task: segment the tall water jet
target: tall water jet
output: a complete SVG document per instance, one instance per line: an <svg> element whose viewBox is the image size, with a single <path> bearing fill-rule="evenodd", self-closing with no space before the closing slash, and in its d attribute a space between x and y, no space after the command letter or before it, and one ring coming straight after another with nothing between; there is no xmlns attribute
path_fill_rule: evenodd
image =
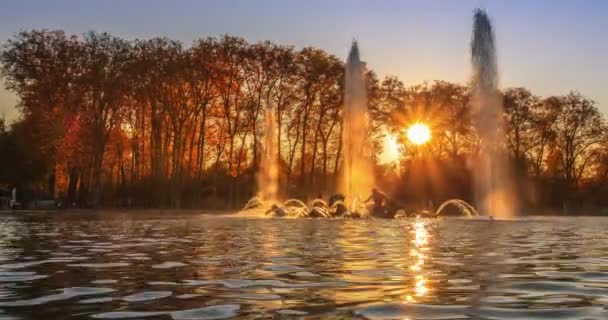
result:
<svg viewBox="0 0 608 320"><path fill-rule="evenodd" d="M352 204L366 195L374 185L371 144L369 138L369 123L365 75L366 71L365 63L360 60L358 42L353 42L346 64L345 81L345 102L343 108L343 121L342 138L344 160L340 190ZM352 211L358 208L351 207Z"/></svg>
<svg viewBox="0 0 608 320"><path fill-rule="evenodd" d="M476 165L473 171L474 189L476 205L481 214L490 214L500 218L505 218L513 215L515 207L514 203L515 199L512 195L512 182L509 165L503 119L503 108L501 95L498 89L498 76L496 52L494 34L490 20L486 12L478 8L474 14L474 21L471 47L472 81L473 96L472 105L474 116L474 124L480 139L480 147Z"/></svg>
<svg viewBox="0 0 608 320"><path fill-rule="evenodd" d="M278 197L279 185L279 175L277 135L277 131L276 122L272 108L266 108L264 114L263 140L262 147L262 152L260 160L260 166L257 175L258 197L263 201L276 201Z"/></svg>

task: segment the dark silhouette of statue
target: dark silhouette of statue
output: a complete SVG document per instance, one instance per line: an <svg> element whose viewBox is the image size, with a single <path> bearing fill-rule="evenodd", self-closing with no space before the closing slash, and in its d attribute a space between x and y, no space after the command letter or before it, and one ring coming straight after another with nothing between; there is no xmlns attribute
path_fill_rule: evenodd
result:
<svg viewBox="0 0 608 320"><path fill-rule="evenodd" d="M393 218L393 210L388 211L388 206L390 202L386 194L376 188L372 188L370 196L366 199L364 203L372 202L371 215L378 218Z"/></svg>
<svg viewBox="0 0 608 320"><path fill-rule="evenodd" d="M339 217L344 215L347 211L347 209L344 203L345 199L345 195L338 193L337 193L330 196L328 204L329 208L333 208L335 204L335 211L331 212L334 217Z"/></svg>
<svg viewBox="0 0 608 320"><path fill-rule="evenodd" d="M265 215L267 215L271 213L275 213L273 214L278 217L283 217L287 215L287 213L284 209L280 207L275 204L273 204L269 210L265 212Z"/></svg>

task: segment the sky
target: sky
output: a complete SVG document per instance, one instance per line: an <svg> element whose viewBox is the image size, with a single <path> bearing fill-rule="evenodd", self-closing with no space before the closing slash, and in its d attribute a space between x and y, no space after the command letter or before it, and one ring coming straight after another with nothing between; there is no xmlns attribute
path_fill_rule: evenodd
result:
<svg viewBox="0 0 608 320"><path fill-rule="evenodd" d="M600 110L608 116L608 18L608 1L602 0L304 0L0 0L0 42L4 43L20 30L41 29L64 29L67 33L80 35L90 30L105 31L130 39L166 36L189 44L197 38L227 34L243 37L251 42L269 40L298 48L315 46L345 59L352 39L358 40L363 60L381 76L396 75L407 85L436 80L467 82L470 73L469 52L473 10L477 7L485 8L493 20L497 43L501 88L523 86L542 96L565 94L574 89L596 101ZM10 121L18 117L16 96L0 88L0 117L4 116Z"/></svg>

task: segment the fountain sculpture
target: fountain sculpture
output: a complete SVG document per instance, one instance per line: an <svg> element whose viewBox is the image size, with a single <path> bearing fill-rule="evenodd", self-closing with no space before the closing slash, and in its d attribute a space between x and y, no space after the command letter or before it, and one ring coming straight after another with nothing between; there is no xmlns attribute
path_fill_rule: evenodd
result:
<svg viewBox="0 0 608 320"><path fill-rule="evenodd" d="M512 195L513 183L510 174L503 120L503 109L501 96L498 87L498 73L494 35L490 20L485 11L477 9L474 14L474 20L471 47L472 79L471 83L473 91L472 106L474 117L474 123L480 142L480 147L473 178L476 204L482 214L503 218L511 216L515 209L515 199ZM342 112L342 127L343 163L339 185L339 191L344 194L346 201L339 201L330 206L322 200L314 200L310 209L302 201L295 199L288 200L282 205L289 217L334 217L338 205L348 208L346 216L356 212L366 214L365 204L361 202L362 196L368 193L374 185L374 181L371 145L369 139L365 63L360 60L358 44L353 42L346 64L345 89L345 101ZM258 196L248 202L244 209L259 207L266 201L276 201L278 192L278 166L276 128L272 112L268 109L265 114L264 139L264 150L258 176ZM449 206L454 206L468 217L479 216L478 211L464 200L453 199L444 202L435 213L427 213L427 217L437 217ZM399 217L413 216L400 210Z"/></svg>

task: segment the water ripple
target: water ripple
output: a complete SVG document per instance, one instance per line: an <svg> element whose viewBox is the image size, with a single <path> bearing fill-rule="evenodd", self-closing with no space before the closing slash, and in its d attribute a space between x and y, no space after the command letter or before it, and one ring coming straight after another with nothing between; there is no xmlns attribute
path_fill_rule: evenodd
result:
<svg viewBox="0 0 608 320"><path fill-rule="evenodd" d="M42 319L123 319L127 318L174 319L205 319L274 317L405 319L608 319L605 307L608 303L608 218L541 218L507 221L492 221L455 219L419 220L268 220L179 214L173 215L122 214L108 219L58 214L51 216L0 216L0 228L5 236L0 241L0 317Z"/></svg>
<svg viewBox="0 0 608 320"><path fill-rule="evenodd" d="M121 299L127 302L136 302L147 301L165 298L171 296L173 292L169 291L149 291L145 292L142 292L126 296Z"/></svg>
<svg viewBox="0 0 608 320"><path fill-rule="evenodd" d="M94 295L112 292L116 290L109 288L97 288L78 287L74 288L65 288L59 293L40 297L26 300L6 301L0 301L0 307L15 307L34 306L48 303L54 301L67 300L76 297L81 296Z"/></svg>
<svg viewBox="0 0 608 320"><path fill-rule="evenodd" d="M226 304L228 305L219 305L193 309L185 310L181 310L170 312L157 311L155 312L143 312L125 311L101 313L92 315L92 318L99 319L130 319L141 318L165 315L169 315L173 320L211 320L231 318L237 315L240 307L239 305Z"/></svg>

